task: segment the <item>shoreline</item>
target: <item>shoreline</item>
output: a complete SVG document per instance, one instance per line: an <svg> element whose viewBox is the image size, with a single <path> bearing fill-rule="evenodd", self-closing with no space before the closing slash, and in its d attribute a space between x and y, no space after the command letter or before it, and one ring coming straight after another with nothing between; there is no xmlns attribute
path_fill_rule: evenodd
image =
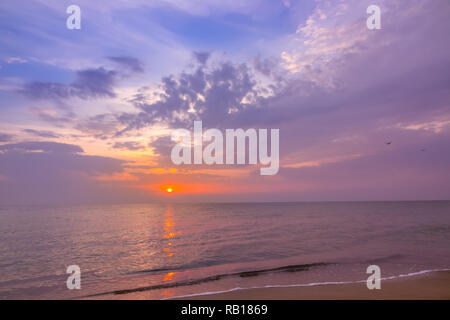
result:
<svg viewBox="0 0 450 320"><path fill-rule="evenodd" d="M436 271L410 276L381 279L381 290L368 290L365 280L351 283L331 283L308 285L302 285L254 288L238 288L218 293L208 293L186 296L169 298L179 300L393 300L397 299L416 300L425 300L429 299L444 300L450 300L450 271L447 270L443 271Z"/></svg>

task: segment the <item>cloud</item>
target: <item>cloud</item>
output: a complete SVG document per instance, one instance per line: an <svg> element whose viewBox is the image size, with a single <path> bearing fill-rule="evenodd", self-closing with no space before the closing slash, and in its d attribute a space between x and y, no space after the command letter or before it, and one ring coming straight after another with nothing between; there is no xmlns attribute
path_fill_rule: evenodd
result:
<svg viewBox="0 0 450 320"><path fill-rule="evenodd" d="M275 69L277 69L279 63L276 59L272 58L262 58L260 54L258 54L253 60L253 65L255 69L264 75L268 77L270 77Z"/></svg>
<svg viewBox="0 0 450 320"><path fill-rule="evenodd" d="M203 65L207 63L207 62L210 57L211 52L201 51L194 51L193 53L194 57L198 63L203 64Z"/></svg>
<svg viewBox="0 0 450 320"><path fill-rule="evenodd" d="M116 63L122 67L132 72L140 73L144 72L144 66L142 62L137 59L133 57L123 56L119 56L117 57L108 57L108 59Z"/></svg>
<svg viewBox="0 0 450 320"><path fill-rule="evenodd" d="M28 60L23 58L17 57L10 57L6 59L5 58L6 63L10 64L15 63L24 63L28 62Z"/></svg>
<svg viewBox="0 0 450 320"><path fill-rule="evenodd" d="M246 64L236 64L226 61L211 69L207 69L203 65L190 72L183 72L176 76L167 76L162 79L159 90L152 102L148 101L145 95L141 94L136 96L132 102L141 111L137 114L126 113L119 115L118 120L126 127L123 132L133 129L138 129L158 123L165 123L171 126L184 126L192 124L193 119L202 119L207 126L216 126L231 118L235 118L234 113L238 113L251 105L245 102L245 98L252 99L258 96L255 82L252 78L251 72Z"/></svg>
<svg viewBox="0 0 450 320"><path fill-rule="evenodd" d="M83 149L78 146L70 144L59 143L55 142L49 142L31 141L29 142L22 142L18 143L1 145L0 147L0 151L8 151L6 152L12 151L23 152L38 151L54 153L62 153L71 154L82 153Z"/></svg>
<svg viewBox="0 0 450 320"><path fill-rule="evenodd" d="M31 113L38 117L41 120L49 123L57 127L64 127L74 122L75 117L76 119L76 114L66 108L63 109L59 108L55 109L45 108L31 107L30 109Z"/></svg>
<svg viewBox="0 0 450 320"><path fill-rule="evenodd" d="M279 177L286 180L295 181L293 188L298 190L298 200L352 200L356 199L365 200L410 200L425 199L429 200L446 199L450 198L450 174L448 168L450 161L450 149L445 147L450 143L449 136L441 136L436 139L427 139L426 144L426 150L422 151L420 146L414 145L402 146L395 149L386 148L382 151L360 157L350 158L344 161L324 163L319 166L303 166L296 168L281 168Z"/></svg>
<svg viewBox="0 0 450 320"><path fill-rule="evenodd" d="M0 133L0 142L9 142L11 139L12 141L13 135L8 134L4 133Z"/></svg>
<svg viewBox="0 0 450 320"><path fill-rule="evenodd" d="M38 137L47 138L58 138L61 136L49 130L41 130L27 129L23 129L22 131L28 134L33 135Z"/></svg>
<svg viewBox="0 0 450 320"><path fill-rule="evenodd" d="M154 150L155 154L166 155L170 155L170 152L175 144L175 142L171 140L171 136L161 136L163 137L159 137L149 144Z"/></svg>
<svg viewBox="0 0 450 320"><path fill-rule="evenodd" d="M32 99L64 99L73 97L77 97L81 99L86 99L106 97L115 97L113 86L116 80L117 72L118 71L110 70L109 71L102 67L94 69L86 69L77 72L74 82L70 84L66 84L54 82L41 82L37 81L28 83L20 90L21 93Z"/></svg>
<svg viewBox="0 0 450 320"><path fill-rule="evenodd" d="M76 129L86 134L91 135L96 138L102 140L106 139L117 132L119 126L119 122L116 115L109 113L104 113L106 114L101 114L87 118L88 119L81 120L75 125L75 129Z"/></svg>
<svg viewBox="0 0 450 320"><path fill-rule="evenodd" d="M163 167L169 167L173 166L173 164L171 158L171 151L176 142L172 141L170 136L161 136L156 139L150 143L149 144L149 148L150 146L153 150L154 154L156 155L157 159L158 166Z"/></svg>
<svg viewBox="0 0 450 320"><path fill-rule="evenodd" d="M15 144L11 144L0 146L0 175L6 178L0 181L0 204L31 204L101 202L106 201L111 202L111 198L122 199L121 193L131 196L126 190L120 190L119 186L111 186L106 182L94 180L96 177L119 174L123 173L124 161L112 158L96 156L84 155L81 147L74 145L51 142L23 142Z"/></svg>
<svg viewBox="0 0 450 320"><path fill-rule="evenodd" d="M435 133L439 133L445 129L446 127L450 125L450 119L446 118L442 118L444 119L435 120L424 122L408 123L410 124L401 123L397 124L397 127L407 130L421 130L430 131Z"/></svg>
<svg viewBox="0 0 450 320"><path fill-rule="evenodd" d="M131 151L135 151L143 149L145 149L145 146L143 146L138 142L131 141L128 141L124 142L118 142L114 143L113 148L118 149L123 149Z"/></svg>

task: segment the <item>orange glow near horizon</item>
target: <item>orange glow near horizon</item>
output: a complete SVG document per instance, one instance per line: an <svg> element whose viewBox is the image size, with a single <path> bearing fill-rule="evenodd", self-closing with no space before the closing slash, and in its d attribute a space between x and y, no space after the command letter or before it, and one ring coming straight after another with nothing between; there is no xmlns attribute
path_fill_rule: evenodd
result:
<svg viewBox="0 0 450 320"><path fill-rule="evenodd" d="M292 191L292 188L299 188L296 190L305 190L306 186L301 184L296 185L290 184L280 184L275 186L266 184L257 184L253 183L249 184L240 183L236 184L229 180L223 183L209 182L201 183L193 183L185 181L181 181L176 183L172 181L166 183L144 184L135 184L128 186L131 188L135 188L147 190L149 193L168 199L182 199L187 195L200 195L198 194L206 195L210 194L227 195L240 194L243 192L247 192L250 190L254 193L262 193L277 190L278 192L287 191ZM172 189L171 193L168 189Z"/></svg>
<svg viewBox="0 0 450 320"><path fill-rule="evenodd" d="M161 192L167 194L171 194L177 192L178 194L179 189L180 189L178 185L176 185L168 183L169 184L158 185L160 186L155 186L154 189L158 189Z"/></svg>
<svg viewBox="0 0 450 320"><path fill-rule="evenodd" d="M219 193L223 193L227 191L227 188L221 185L217 184L205 183L206 184L198 183L188 183L182 182L180 183L168 183L149 185L135 185L135 187L150 190L156 192L160 195L171 196L177 194L200 194Z"/></svg>

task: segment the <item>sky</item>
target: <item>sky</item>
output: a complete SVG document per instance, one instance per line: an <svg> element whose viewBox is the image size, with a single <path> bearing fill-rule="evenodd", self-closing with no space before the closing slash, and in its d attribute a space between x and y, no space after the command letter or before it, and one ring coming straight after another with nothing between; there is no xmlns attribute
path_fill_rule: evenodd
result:
<svg viewBox="0 0 450 320"><path fill-rule="evenodd" d="M119 203L183 201L194 202L445 200L450 200L450 44L448 40L450 5L449 0L303 0L253 0L247 1L191 0L119 1L3 0L0 6L0 205ZM280 168L276 175L262 176L258 165L175 165L169 157L175 142L171 140L172 131L181 128L191 130L195 120L201 120L205 129L280 129ZM381 7L381 29L369 30L366 25L368 5ZM81 8L81 29L68 29L66 8L74 4Z"/></svg>

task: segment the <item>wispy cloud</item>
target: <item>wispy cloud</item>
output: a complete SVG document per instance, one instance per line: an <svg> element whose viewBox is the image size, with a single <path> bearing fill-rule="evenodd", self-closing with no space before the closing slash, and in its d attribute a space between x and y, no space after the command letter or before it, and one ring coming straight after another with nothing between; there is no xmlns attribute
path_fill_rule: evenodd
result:
<svg viewBox="0 0 450 320"><path fill-rule="evenodd" d="M0 133L0 142L7 142L11 140L12 140L13 136L13 135L8 134L4 133Z"/></svg>
<svg viewBox="0 0 450 320"><path fill-rule="evenodd" d="M145 146L141 145L139 142L131 141L126 141L124 142L118 142L114 143L113 148L118 149L123 149L133 151L144 149L145 149Z"/></svg>
<svg viewBox="0 0 450 320"><path fill-rule="evenodd" d="M29 97L35 99L65 99L73 97L77 97L81 99L86 99L104 97L114 97L115 95L113 88L116 78L118 72L111 70L107 70L102 67L95 69L89 69L78 71L74 82L70 84L65 84L53 82L40 82L38 81L27 83L20 92Z"/></svg>
<svg viewBox="0 0 450 320"><path fill-rule="evenodd" d="M27 129L23 129L22 131L28 134L39 137L46 138L58 138L61 136L49 130L43 130Z"/></svg>

